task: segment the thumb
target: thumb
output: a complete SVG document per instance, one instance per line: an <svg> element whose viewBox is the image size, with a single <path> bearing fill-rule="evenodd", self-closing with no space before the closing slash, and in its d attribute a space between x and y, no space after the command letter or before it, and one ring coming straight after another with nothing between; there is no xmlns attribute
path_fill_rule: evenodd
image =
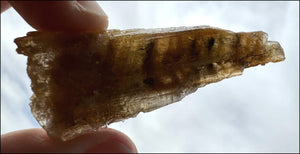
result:
<svg viewBox="0 0 300 154"><path fill-rule="evenodd" d="M116 130L107 128L85 134L74 139L66 142L55 141L48 137L47 133L43 129L39 128L35 128L33 129L29 129L17 131L1 135L1 153L15 153L19 152L30 153L45 153L43 152L52 153L60 153L64 152L71 153L90 153L88 152L97 153L103 152L107 153L111 152L116 153L136 153L137 150L134 144L129 137L122 133Z"/></svg>
<svg viewBox="0 0 300 154"><path fill-rule="evenodd" d="M10 8L10 5L7 1L1 0L1 13Z"/></svg>
<svg viewBox="0 0 300 154"><path fill-rule="evenodd" d="M34 28L41 31L81 31L102 32L107 30L108 24L108 17L101 8L96 1L9 1L10 5L22 16L24 20Z"/></svg>

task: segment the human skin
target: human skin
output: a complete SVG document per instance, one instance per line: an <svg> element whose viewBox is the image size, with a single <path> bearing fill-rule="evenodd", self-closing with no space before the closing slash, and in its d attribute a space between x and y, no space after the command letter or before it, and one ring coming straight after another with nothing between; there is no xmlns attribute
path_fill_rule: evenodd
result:
<svg viewBox="0 0 300 154"><path fill-rule="evenodd" d="M40 31L85 31L102 32L106 30L108 26L108 18L104 11L101 8L96 1L23 1L10 1L9 3L5 1L1 1L1 13L10 6L11 6L21 15L26 22L34 28Z"/></svg>
<svg viewBox="0 0 300 154"><path fill-rule="evenodd" d="M38 31L63 31L76 32L80 31L93 32L102 32L106 30L108 26L108 17L101 8L95 1L27 1L1 1L1 13L12 7L21 15L26 22ZM116 153L137 153L136 147L132 140L128 136L121 132L114 129L106 128L99 128L98 130L83 134L75 139L65 142L57 141L50 138L49 137L44 129L40 128L34 128L30 129L20 130L1 135L1 152L6 153L14 153L18 152L31 153L41 153L45 152L50 153L58 152L79 153L86 153L90 152L95 153L107 153L111 152Z"/></svg>

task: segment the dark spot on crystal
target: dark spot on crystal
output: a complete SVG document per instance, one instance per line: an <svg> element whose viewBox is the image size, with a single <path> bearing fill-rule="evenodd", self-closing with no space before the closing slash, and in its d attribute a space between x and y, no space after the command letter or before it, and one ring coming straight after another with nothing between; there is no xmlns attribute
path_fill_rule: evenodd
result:
<svg viewBox="0 0 300 154"><path fill-rule="evenodd" d="M196 40L194 40L191 42L190 51L189 49L191 56L192 57L195 58L193 57L198 57L199 53L196 49Z"/></svg>
<svg viewBox="0 0 300 154"><path fill-rule="evenodd" d="M195 39L193 40L191 45L192 49L195 49L196 47L196 40Z"/></svg>
<svg viewBox="0 0 300 154"><path fill-rule="evenodd" d="M215 42L214 38L210 38L208 44L208 50L210 51L213 46Z"/></svg>
<svg viewBox="0 0 300 154"><path fill-rule="evenodd" d="M152 41L145 47L146 55L144 61L144 70L148 70L151 69L151 62L152 54L154 46L154 42Z"/></svg>
<svg viewBox="0 0 300 154"><path fill-rule="evenodd" d="M211 70L212 68L213 70L213 66L214 67L212 63L211 63L209 64L208 64L207 68Z"/></svg>
<svg viewBox="0 0 300 154"><path fill-rule="evenodd" d="M207 73L212 74L217 73L215 72L216 70L213 64L211 63L207 65L206 70L207 68Z"/></svg>
<svg viewBox="0 0 300 154"><path fill-rule="evenodd" d="M151 77L147 78L142 82L148 85L153 85L154 83L154 79Z"/></svg>
<svg viewBox="0 0 300 154"><path fill-rule="evenodd" d="M154 46L154 42L152 40L150 43L149 42L145 48L147 54L147 58L145 59L149 59L150 56L153 51Z"/></svg>
<svg viewBox="0 0 300 154"><path fill-rule="evenodd" d="M153 61L153 57L154 43L155 45L154 41L151 41L150 43L146 45L145 50L146 53L145 58L143 62L143 69L147 77L153 76L152 75L154 70ZM151 83L151 79L148 78L144 80L144 83L150 85L152 85L154 80L152 79L153 80Z"/></svg>

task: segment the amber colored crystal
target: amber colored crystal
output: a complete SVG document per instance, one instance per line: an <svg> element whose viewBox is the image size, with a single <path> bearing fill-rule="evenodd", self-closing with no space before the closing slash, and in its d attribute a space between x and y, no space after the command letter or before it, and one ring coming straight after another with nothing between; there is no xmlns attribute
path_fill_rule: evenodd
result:
<svg viewBox="0 0 300 154"><path fill-rule="evenodd" d="M155 29L109 30L104 34L94 33L39 32L29 32L26 37L17 38L15 41L18 47L16 52L28 56L28 64L27 71L32 82L31 86L34 93L31 99L31 109L34 116L51 137L64 141L69 140L82 133L96 129L101 126L136 116L140 112L147 112L181 100L185 96L208 84L227 78L240 75L245 68L271 62L278 62L285 59L284 52L278 42L267 41L267 34L261 31L245 33L235 33L230 31L204 26L186 27Z"/></svg>

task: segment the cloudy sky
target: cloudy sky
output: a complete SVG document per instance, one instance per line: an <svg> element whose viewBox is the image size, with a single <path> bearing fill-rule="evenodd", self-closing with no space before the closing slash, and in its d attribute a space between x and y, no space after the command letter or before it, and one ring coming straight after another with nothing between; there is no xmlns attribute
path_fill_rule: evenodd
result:
<svg viewBox="0 0 300 154"><path fill-rule="evenodd" d="M278 63L271 63L264 66L259 66L245 70L242 76L227 79L201 88L196 92L186 97L181 101L148 113L141 113L137 117L113 124L109 126L125 133L135 142L139 152L295 152L299 151L299 12L299 2L191 2L106 2L99 2L109 17L109 29L148 28L183 26L208 25L238 32L245 31L266 31L269 35L269 40L279 41L286 53L286 61ZM16 46L13 42L14 38L20 37L33 30L12 8L11 9L1 14L1 134L27 128L40 127L31 114L29 106L29 99L32 94L30 87L30 80L26 73L26 57L15 52Z"/></svg>

